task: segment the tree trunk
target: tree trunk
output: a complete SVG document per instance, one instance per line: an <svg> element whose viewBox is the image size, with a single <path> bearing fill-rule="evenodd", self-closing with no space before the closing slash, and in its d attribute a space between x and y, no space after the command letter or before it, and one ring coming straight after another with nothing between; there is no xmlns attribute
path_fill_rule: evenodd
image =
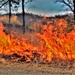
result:
<svg viewBox="0 0 75 75"><path fill-rule="evenodd" d="M9 0L9 25L11 21L11 0Z"/></svg>
<svg viewBox="0 0 75 75"><path fill-rule="evenodd" d="M23 22L23 32L24 34L26 29L25 26L25 16L24 18L25 14L24 7L24 1L26 0L22 0L22 10Z"/></svg>
<svg viewBox="0 0 75 75"><path fill-rule="evenodd" d="M75 0L73 0L74 6L74 24L75 22Z"/></svg>

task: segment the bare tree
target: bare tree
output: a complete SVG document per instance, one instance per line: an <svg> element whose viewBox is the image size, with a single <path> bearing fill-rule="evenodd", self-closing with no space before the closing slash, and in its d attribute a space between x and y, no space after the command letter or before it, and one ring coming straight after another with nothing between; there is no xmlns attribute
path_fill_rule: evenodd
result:
<svg viewBox="0 0 75 75"><path fill-rule="evenodd" d="M13 3L19 4L19 0L0 0L1 5L0 8L3 6L9 5L9 22L10 24L11 12L11 8Z"/></svg>
<svg viewBox="0 0 75 75"><path fill-rule="evenodd" d="M23 32L24 34L26 30L25 21L25 13L24 8L25 10L25 4L30 3L28 2L33 2L33 0L27 0L25 3L25 0L22 0L22 10L23 22Z"/></svg>
<svg viewBox="0 0 75 75"><path fill-rule="evenodd" d="M0 8L3 6L7 7L5 6L8 5L9 5L9 22L10 24L11 12L11 8L14 2L15 3L16 3L18 6L21 1L23 3L21 4L22 6L22 10L23 22L23 32L25 33L26 28L25 23L25 13L24 8L25 10L25 4L30 3L28 2L33 2L33 0L26 0L28 1L22 0L0 0L1 5Z"/></svg>
<svg viewBox="0 0 75 75"><path fill-rule="evenodd" d="M25 0L22 0L22 9L23 21L23 33L25 33L25 28L26 30L25 26L26 28L25 23L25 15L24 6Z"/></svg>
<svg viewBox="0 0 75 75"><path fill-rule="evenodd" d="M74 3L74 21L75 21L75 0L73 0L73 3ZM74 23L75 23L75 22Z"/></svg>
<svg viewBox="0 0 75 75"><path fill-rule="evenodd" d="M64 4L69 7L69 8L74 14L74 4L75 0L55 0L55 2L59 2Z"/></svg>

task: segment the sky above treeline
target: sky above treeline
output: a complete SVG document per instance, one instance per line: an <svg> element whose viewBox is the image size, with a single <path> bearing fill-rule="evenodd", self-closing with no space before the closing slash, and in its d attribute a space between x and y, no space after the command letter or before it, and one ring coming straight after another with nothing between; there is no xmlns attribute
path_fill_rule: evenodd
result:
<svg viewBox="0 0 75 75"><path fill-rule="evenodd" d="M33 2L29 3L28 3L24 6L29 9L36 10L40 11L38 10L49 11L56 11L54 12L59 11L65 11L66 6L62 7L61 3L55 3L54 4L55 0L34 0ZM26 0L26 1L27 1L28 0Z"/></svg>
<svg viewBox="0 0 75 75"><path fill-rule="evenodd" d="M55 2L55 0L33 0L33 2L25 3L25 12L32 12L33 13L33 12L38 12L39 13L40 12L41 15L42 11L45 13L45 12L54 12L57 13L57 12L65 12L67 7L68 8L67 6L62 6L62 4L61 3L54 3ZM20 4L18 5L18 10L17 11L12 11L12 13L20 13L22 10L21 10L21 7L22 5L21 5L21 1ZM8 10L8 6L5 7L2 7L4 10L0 10L0 13L3 12L5 13L8 12L7 10ZM28 0L25 0L25 2L27 2ZM13 6L15 6L13 5ZM12 8L13 9L13 8ZM40 12L41 11L41 12Z"/></svg>

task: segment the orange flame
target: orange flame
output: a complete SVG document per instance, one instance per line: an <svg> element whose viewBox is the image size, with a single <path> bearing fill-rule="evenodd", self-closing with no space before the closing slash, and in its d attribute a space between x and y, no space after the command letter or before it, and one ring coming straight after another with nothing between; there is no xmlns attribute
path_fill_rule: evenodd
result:
<svg viewBox="0 0 75 75"><path fill-rule="evenodd" d="M65 32L65 28L66 29L68 24L67 23L64 19L60 19L59 21L55 21L56 26L50 25L46 26L48 25L43 26L43 31L42 29L43 34L37 34L41 41L42 39L45 43L44 47L45 53L44 51L47 60L50 61L52 61L50 60L54 57L64 59L64 60L68 59L72 60L70 59L75 59L75 46L74 48L75 40L75 29L74 29L69 33Z"/></svg>
<svg viewBox="0 0 75 75"><path fill-rule="evenodd" d="M0 23L0 54L5 55L11 55L15 53L21 56L21 57L25 57L26 61L39 60L37 61L47 62L45 61L50 62L52 62L50 61L54 58L59 58L65 60L71 60L75 59L75 25L73 25L73 31L72 29L69 33L67 32L66 31L66 30L68 26L68 24L66 20L62 19L58 20L54 20L55 25L50 24L50 22L46 23L48 24L40 27L42 27L41 32L42 33L34 33L36 37L38 37L37 41L38 40L39 40L39 44L40 45L36 46L34 44L26 42L29 40L27 38L23 37L24 38L19 38L16 34L12 34L6 35L3 31L4 28L1 22ZM37 24L36 25L34 24L33 26L36 26ZM33 40L35 41L34 38Z"/></svg>

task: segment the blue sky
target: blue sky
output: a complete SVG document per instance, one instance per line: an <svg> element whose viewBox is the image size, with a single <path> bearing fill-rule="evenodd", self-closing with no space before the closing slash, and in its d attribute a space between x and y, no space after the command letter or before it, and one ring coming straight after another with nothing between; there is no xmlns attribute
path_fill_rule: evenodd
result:
<svg viewBox="0 0 75 75"><path fill-rule="evenodd" d="M58 13L58 12L65 12L65 9L68 7L64 6L62 7L62 4L61 3L54 3L55 0L33 0L33 2L25 4L25 10L29 10L24 12L28 12L28 13L36 13L37 14L39 13L40 15L43 13L43 16L44 14L50 14L51 13L51 14ZM0 10L0 13L4 14L3 13L7 13L8 11L7 10L10 10L8 9L9 6L7 5L7 6L3 7L4 10ZM18 8L18 11L12 11L12 13L17 13L17 12L21 13L22 12L22 9L21 8L22 5L21 5L21 2L20 3L19 6L18 6L19 8ZM24 0L27 1L27 0ZM13 5L14 6L14 5ZM13 8L12 8L13 9ZM49 12L49 13L48 13ZM52 12L52 13L51 12Z"/></svg>
<svg viewBox="0 0 75 75"><path fill-rule="evenodd" d="M62 7L61 3L54 3L55 0L34 0L34 1L25 5L26 8L34 10L38 10L51 11L56 11L54 12L59 11L65 11L65 7ZM27 1L28 0L26 0L26 1Z"/></svg>

